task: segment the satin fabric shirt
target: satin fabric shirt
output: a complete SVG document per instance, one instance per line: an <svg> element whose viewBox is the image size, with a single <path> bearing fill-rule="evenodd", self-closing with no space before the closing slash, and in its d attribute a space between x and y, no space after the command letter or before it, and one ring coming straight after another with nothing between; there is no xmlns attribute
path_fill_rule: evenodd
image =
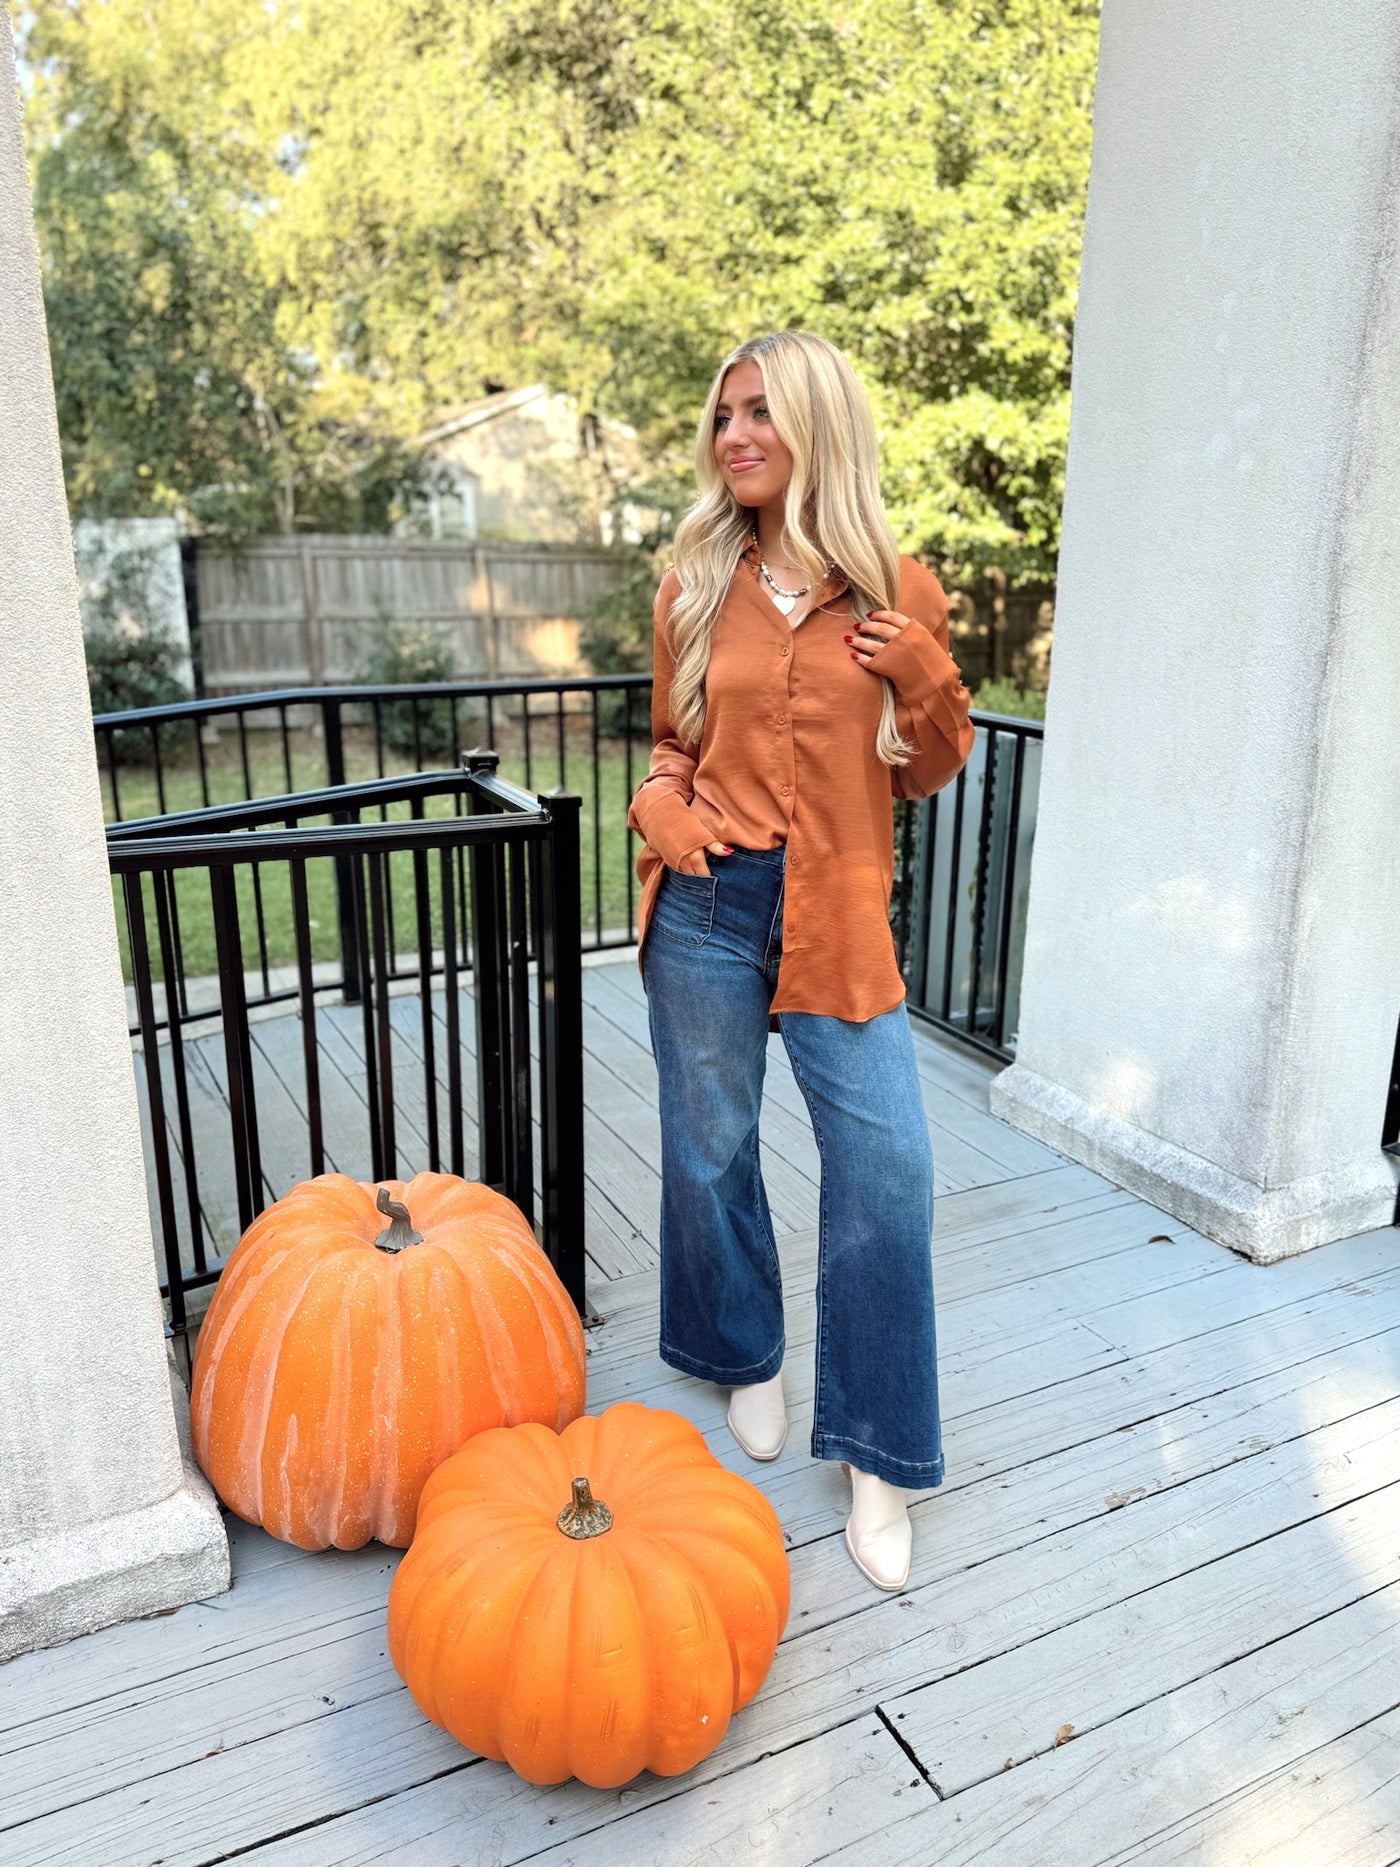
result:
<svg viewBox="0 0 1400 1867"><path fill-rule="evenodd" d="M756 543L741 557L714 626L706 684L706 717L699 745L681 745L668 709L674 662L666 626L680 580L668 569L655 597L651 760L626 820L645 839L634 870L643 890L638 913L639 967L649 919L666 868L711 840L759 850L786 842L782 948L768 1027L776 1031L779 1011L810 1012L861 1022L894 1008L906 996L889 919L893 874L893 797L921 798L944 787L966 763L975 739L969 696L948 648L947 600L934 574L910 558L901 558L898 612L910 620L862 666L843 638L856 632L849 585L838 571L819 587L813 607L795 629L762 589ZM916 749L909 764L887 767L874 752L882 687L869 670L888 676L895 688L897 730Z"/></svg>

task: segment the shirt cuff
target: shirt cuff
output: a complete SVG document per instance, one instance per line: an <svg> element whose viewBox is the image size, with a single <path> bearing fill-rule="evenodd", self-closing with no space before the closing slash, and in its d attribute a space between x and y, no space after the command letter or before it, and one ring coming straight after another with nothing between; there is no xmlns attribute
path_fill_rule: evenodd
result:
<svg viewBox="0 0 1400 1867"><path fill-rule="evenodd" d="M896 637L889 638L866 662L866 667L890 679L905 702L928 704L943 688L950 698L962 684L957 665L932 632L916 618L910 618Z"/></svg>
<svg viewBox="0 0 1400 1867"><path fill-rule="evenodd" d="M704 826L684 799L676 791L666 790L648 800L644 813L639 807L635 811L639 826L647 843L655 849L667 866L678 867L681 857L717 838L714 831Z"/></svg>

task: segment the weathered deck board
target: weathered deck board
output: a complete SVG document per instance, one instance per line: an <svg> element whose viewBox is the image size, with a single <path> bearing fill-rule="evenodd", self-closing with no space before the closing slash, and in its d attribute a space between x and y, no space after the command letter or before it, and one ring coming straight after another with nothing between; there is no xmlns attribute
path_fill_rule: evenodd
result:
<svg viewBox="0 0 1400 1867"><path fill-rule="evenodd" d="M1174 1686L1182 1686L1400 1580L1400 1486L1399 1481L1174 1577L1147 1592L1055 1629L1038 1641L885 1705L942 1795L950 1796L1054 1748L1057 1734L1067 1728L1080 1738Z"/></svg>
<svg viewBox="0 0 1400 1867"><path fill-rule="evenodd" d="M692 1778L667 1784L659 1802L637 1808L627 1793L590 1792L575 1784L521 1794L519 1783L487 1781L487 1769L456 1775L396 1799L391 1825L372 1808L304 1835L292 1836L252 1856L260 1867L368 1867L377 1862L402 1867L466 1867L466 1862L497 1863L537 1859L645 1867L666 1859L711 1864L818 1860L846 1845L865 1845L906 1814L906 1800L931 1799L931 1793L882 1722L871 1717L780 1757L760 1759L745 1773L691 1787ZM561 1850L555 1843L562 1829L577 1834Z"/></svg>
<svg viewBox="0 0 1400 1867"><path fill-rule="evenodd" d="M397 1554L380 1549L309 1556L234 1525L235 1588L227 1597L16 1661L0 1675L0 1857L10 1866L201 1867L232 1854L256 1867L442 1866L519 1860L773 1863L975 1861L982 1867L1255 1861L1388 1867L1400 1851L1395 1751L1400 1599L1400 1234L1377 1231L1266 1269L1245 1263L1102 1179L1001 1126L985 1109L992 1066L915 1031L939 1179L934 1244L948 1479L915 1501L915 1560L906 1594L879 1596L850 1564L841 1533L848 1499L838 1469L809 1459L817 1154L780 1037L770 1037L763 1166L782 1179L792 1435L778 1462L753 1466L726 1434L724 1394L656 1360L655 1205L660 1160L654 1073L634 955L585 968L591 1289L603 1323L589 1333L591 1407L626 1395L677 1408L774 1501L791 1545L793 1609L772 1673L714 1755L683 1780L642 1779L622 1792L531 1788L502 1766L471 1758L418 1716L384 1657L383 1599ZM367 1133L358 1012L322 1020L332 1157ZM290 1018L253 1026L260 1067L293 1106L301 1083L300 1028ZM421 1006L409 996L394 1002L395 1050L411 1068L422 1062ZM199 1056L205 1123L226 1122L217 1058ZM270 1177L294 1165L299 1138L282 1102L286 1129L267 1158ZM425 1145L426 1105L405 1101L403 1149Z"/></svg>
<svg viewBox="0 0 1400 1867"><path fill-rule="evenodd" d="M1393 1867L1400 1858L1400 1711L1390 1711L1307 1753L1290 1766L1181 1819L1166 1832L1122 1856L1139 1867L1198 1867L1201 1862L1229 1862L1231 1867L1319 1867Z"/></svg>
<svg viewBox="0 0 1400 1867"><path fill-rule="evenodd" d="M917 1804L877 1851L842 1849L827 1858L853 1863L936 1860L939 1867L978 1867L1015 1860L1029 1842L1038 1867L1080 1867L1152 1856L1139 1845L1181 1830L1196 1812L1210 1812L1302 1763L1310 1754L1395 1711L1400 1662L1400 1583L1318 1619L1291 1636L1147 1703L1104 1729L1045 1753L1032 1762L940 1803ZM1374 1779L1387 1793L1375 1813L1381 1833L1352 1838L1351 1857L1358 1867L1388 1867L1394 1856L1394 1761ZM1241 1857L1186 1854L1188 1861L1228 1860L1233 1867ZM1317 1867L1335 1867L1324 1845Z"/></svg>

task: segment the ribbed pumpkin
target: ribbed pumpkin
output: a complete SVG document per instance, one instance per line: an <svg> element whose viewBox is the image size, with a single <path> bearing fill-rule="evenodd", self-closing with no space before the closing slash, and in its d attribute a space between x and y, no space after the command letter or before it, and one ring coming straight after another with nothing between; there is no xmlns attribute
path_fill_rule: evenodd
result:
<svg viewBox="0 0 1400 1867"><path fill-rule="evenodd" d="M624 1402L554 1432L535 1424L484 1432L439 1467L424 1488L415 1538L392 1580L388 1604L389 1654L421 1711L471 1750L509 1765L530 1783L553 1785L573 1775L596 1788L617 1787L646 1769L667 1777L690 1769L721 1743L733 1712L754 1697L772 1661L790 1603L788 1561L776 1514L757 1488L718 1464L694 1425L672 1412Z"/></svg>
<svg viewBox="0 0 1400 1867"><path fill-rule="evenodd" d="M342 1174L325 1174L293 1188L254 1220L227 1261L199 1334L190 1387L193 1443L198 1462L224 1503L274 1536L304 1548L358 1548L373 1538L398 1547L410 1543L423 1482L441 1462L482 1429L531 1421L555 1429L578 1417L585 1401L585 1349L577 1313L516 1204L486 1186L449 1175L422 1173L410 1182L359 1183Z"/></svg>

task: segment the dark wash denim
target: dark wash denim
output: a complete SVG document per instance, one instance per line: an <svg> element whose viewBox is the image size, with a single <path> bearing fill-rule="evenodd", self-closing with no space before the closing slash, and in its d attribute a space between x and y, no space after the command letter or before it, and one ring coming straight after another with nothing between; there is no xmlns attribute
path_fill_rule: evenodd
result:
<svg viewBox="0 0 1400 1867"><path fill-rule="evenodd" d="M771 1003L780 955L786 846L707 856L708 878L665 869L642 951L642 973L659 1084L662 1157L660 1355L669 1366L732 1387L770 1379L784 1362L784 1326L779 1264L760 1166L759 1118ZM902 1003L864 1023L804 1012L779 1012L779 1028L811 1118L821 1160L813 1457L838 1460L908 1489L937 1486L943 1478L932 1271L933 1168L907 1007Z"/></svg>

